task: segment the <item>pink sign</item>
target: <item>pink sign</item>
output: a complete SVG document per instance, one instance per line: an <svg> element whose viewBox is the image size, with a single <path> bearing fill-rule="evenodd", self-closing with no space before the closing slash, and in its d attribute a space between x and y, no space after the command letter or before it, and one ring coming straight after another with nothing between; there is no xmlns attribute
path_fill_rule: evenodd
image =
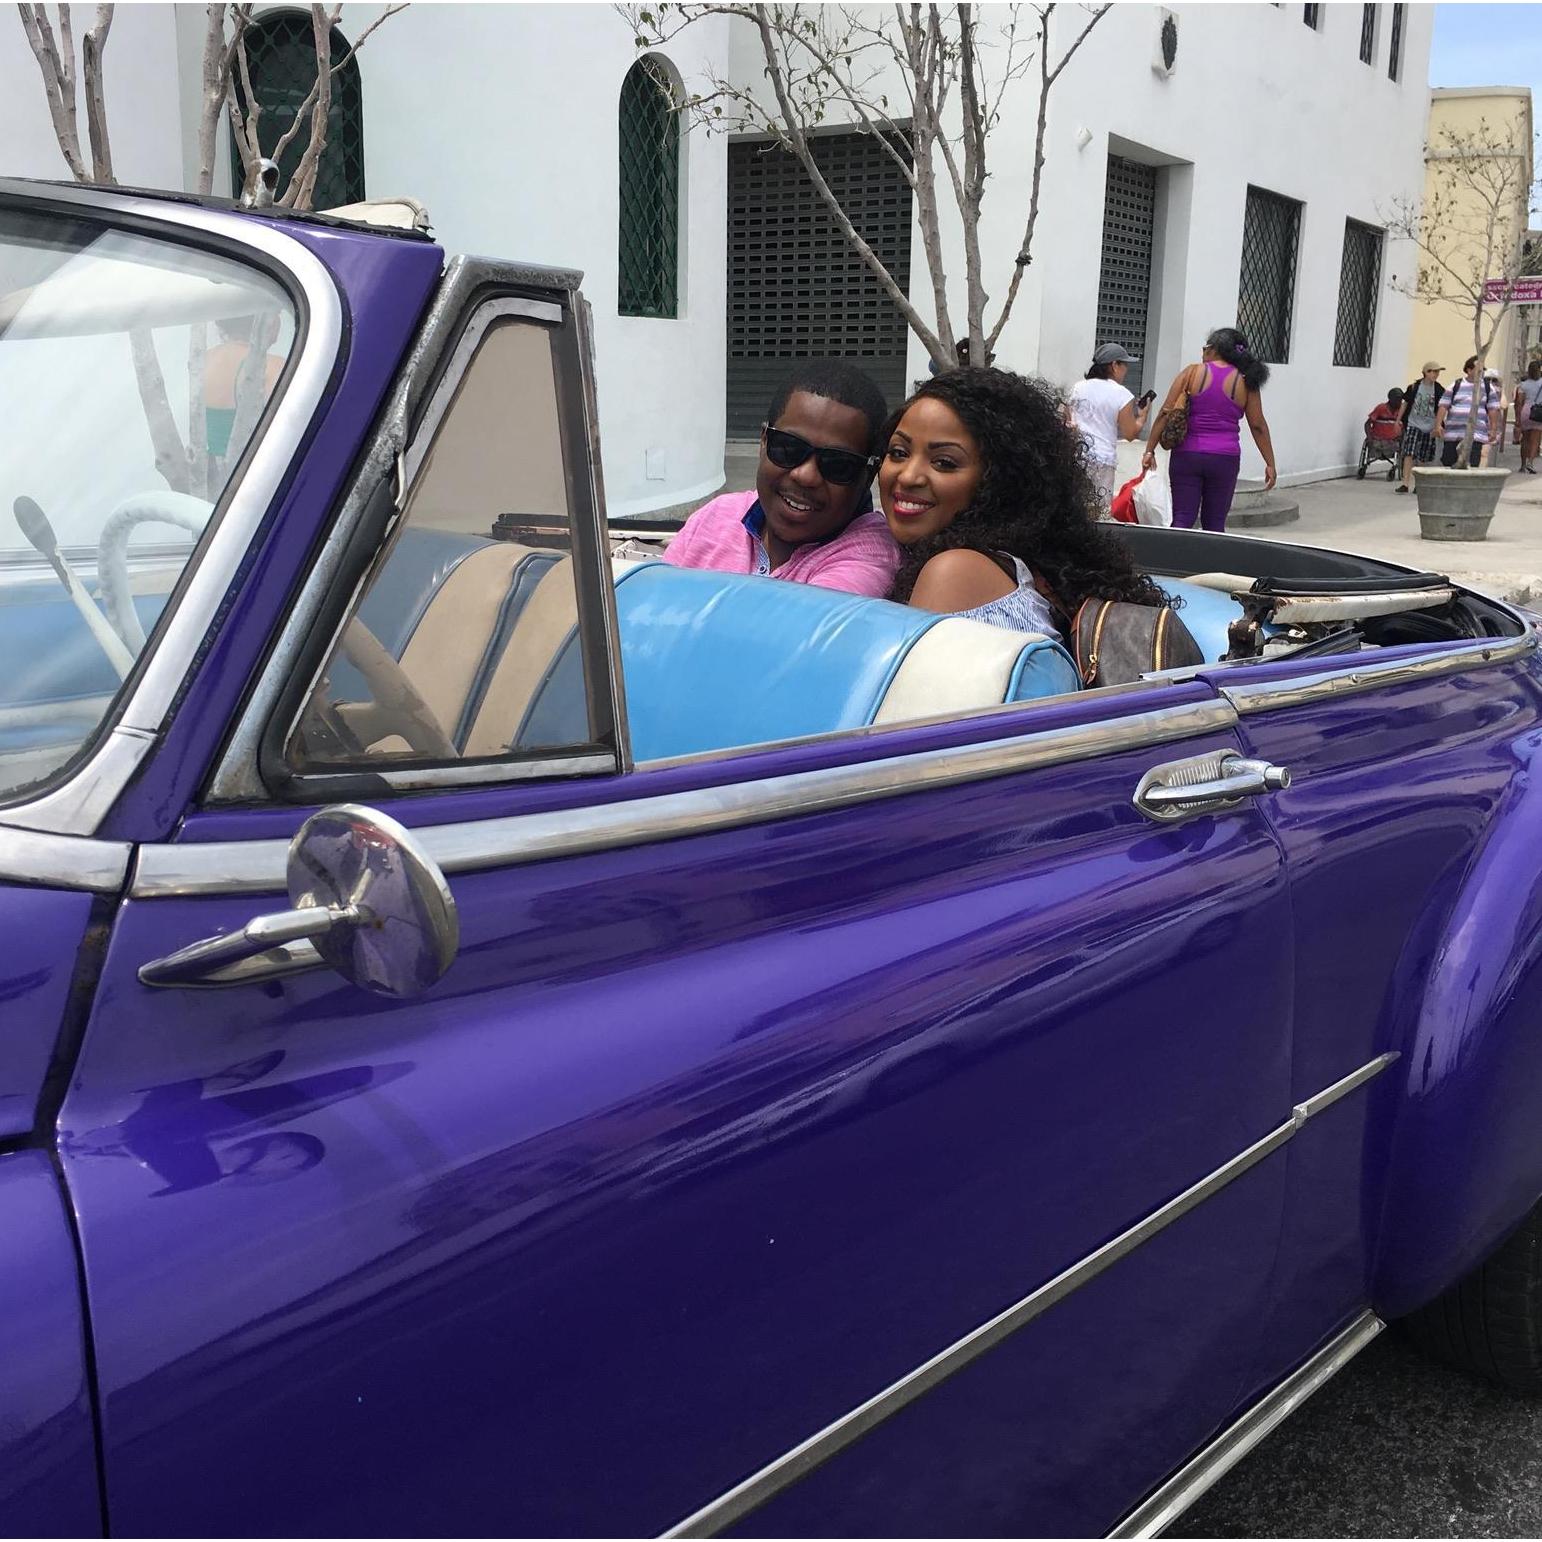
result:
<svg viewBox="0 0 1542 1542"><path fill-rule="evenodd" d="M1542 275L1518 278L1509 284L1503 279L1490 279L1485 282L1483 300L1485 304L1499 304L1505 302L1507 287L1510 291L1508 296L1514 303L1542 303Z"/></svg>

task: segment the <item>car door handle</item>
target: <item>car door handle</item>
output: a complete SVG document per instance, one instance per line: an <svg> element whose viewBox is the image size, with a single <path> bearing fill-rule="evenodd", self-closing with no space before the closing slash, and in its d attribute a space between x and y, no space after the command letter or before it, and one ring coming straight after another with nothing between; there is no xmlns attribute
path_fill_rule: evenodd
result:
<svg viewBox="0 0 1542 1542"><path fill-rule="evenodd" d="M1290 787L1292 779L1289 768L1225 751L1153 766L1142 778L1132 798L1133 805L1145 816L1160 822L1172 822L1241 805L1244 799Z"/></svg>

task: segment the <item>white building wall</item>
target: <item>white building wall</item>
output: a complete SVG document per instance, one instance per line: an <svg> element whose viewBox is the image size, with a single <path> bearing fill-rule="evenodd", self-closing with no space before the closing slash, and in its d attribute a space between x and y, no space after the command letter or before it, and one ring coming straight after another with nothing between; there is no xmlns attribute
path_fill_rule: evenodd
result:
<svg viewBox="0 0 1542 1542"><path fill-rule="evenodd" d="M683 150L680 318L624 317L617 310L619 157L617 111L621 83L638 55L629 27L609 5L441 5L414 5L383 24L361 50L368 192L373 197L404 193L424 200L445 249L581 269L594 316L601 439L609 514L619 518L700 501L722 485L724 438L726 144L722 138L689 133ZM690 29L677 45L658 50L687 78L709 62L726 67L726 24L716 20ZM343 24L355 37L382 8L349 4Z"/></svg>
<svg viewBox="0 0 1542 1542"><path fill-rule="evenodd" d="M174 21L175 7L168 5L119 5L116 10L104 54L104 91L115 174L120 183L133 186L181 188L183 184ZM41 75L14 5L0 8L0 175L69 180L70 172L54 134ZM77 122L83 157L90 164L84 96L77 79ZM76 30L77 77L80 39L94 17L94 8L77 6L72 14Z"/></svg>

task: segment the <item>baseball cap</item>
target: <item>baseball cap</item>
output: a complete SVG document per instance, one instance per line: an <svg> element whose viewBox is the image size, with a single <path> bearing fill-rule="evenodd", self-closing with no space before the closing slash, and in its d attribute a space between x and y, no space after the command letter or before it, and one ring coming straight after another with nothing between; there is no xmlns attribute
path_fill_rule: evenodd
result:
<svg viewBox="0 0 1542 1542"><path fill-rule="evenodd" d="M1105 365L1119 362L1134 363L1140 362L1139 356L1132 355L1118 343L1105 343L1097 348L1093 356L1093 365Z"/></svg>
<svg viewBox="0 0 1542 1542"><path fill-rule="evenodd" d="M1432 370L1439 371L1444 366L1437 362L1427 362L1421 366L1421 373Z"/></svg>

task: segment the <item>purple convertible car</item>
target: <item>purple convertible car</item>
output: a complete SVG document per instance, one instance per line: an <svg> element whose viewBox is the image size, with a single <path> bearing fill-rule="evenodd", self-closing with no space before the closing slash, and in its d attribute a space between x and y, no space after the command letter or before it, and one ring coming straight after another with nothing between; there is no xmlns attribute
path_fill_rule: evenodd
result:
<svg viewBox="0 0 1542 1542"><path fill-rule="evenodd" d="M575 273L447 256L423 234L189 200L10 182L0 192L0 1526L11 1534L1152 1535L1394 1317L1448 1355L1523 1388L1542 1384L1542 676L1530 617L1439 577L1332 552L1189 532L1126 530L1138 561L1178 595L1208 662L1090 691L1056 642L825 591L640 561L603 521L586 310Z"/></svg>

